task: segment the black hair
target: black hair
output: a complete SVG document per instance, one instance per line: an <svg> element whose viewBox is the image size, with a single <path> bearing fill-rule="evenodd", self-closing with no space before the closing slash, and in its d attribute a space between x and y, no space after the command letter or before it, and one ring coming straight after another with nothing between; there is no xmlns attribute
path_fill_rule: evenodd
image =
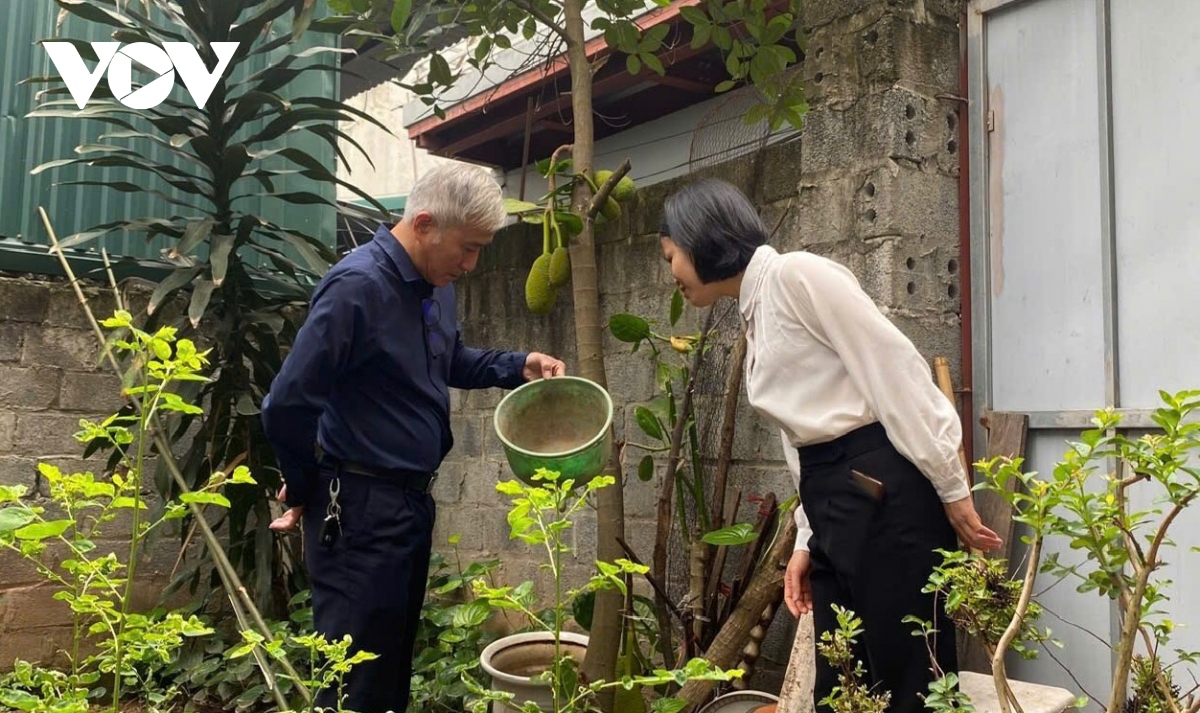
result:
<svg viewBox="0 0 1200 713"><path fill-rule="evenodd" d="M709 283L737 276L745 270L757 248L767 243L767 231L752 203L742 192L730 183L717 179L705 179L687 185L670 196L664 204L660 234L673 242L691 258L697 275L702 282Z"/></svg>

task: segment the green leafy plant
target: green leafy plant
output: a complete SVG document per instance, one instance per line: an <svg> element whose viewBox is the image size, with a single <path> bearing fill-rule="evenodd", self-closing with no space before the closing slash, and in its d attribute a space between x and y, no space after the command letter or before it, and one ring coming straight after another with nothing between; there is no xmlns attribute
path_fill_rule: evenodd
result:
<svg viewBox="0 0 1200 713"><path fill-rule="evenodd" d="M1107 700L1096 699L1110 713L1128 710L1169 710L1175 713L1200 711L1200 701L1193 690L1182 695L1172 681L1171 668L1200 660L1200 652L1175 649L1175 663L1164 664L1160 653L1169 650L1174 623L1163 615L1162 606L1166 600L1165 553L1173 544L1168 531L1200 492L1200 470L1193 463L1200 446L1200 425L1193 417L1200 405L1200 390L1175 393L1159 392L1163 405L1153 412L1154 431L1133 439L1121 428L1121 415L1110 409L1095 412L1094 428L1083 432L1079 442L1072 442L1049 478L1023 471L1021 459L999 458L975 464L984 477L977 487L992 490L1012 506L1014 521L1026 526L1021 540L1028 546L1024 578L1007 582L1003 563L985 563L971 555L944 553L945 562L932 576L929 588L943 592L956 619L990 646L994 682L1002 711L1009 713L1014 701L1007 679L1003 656L1011 649L1030 657L1030 643L1049 640L1049 631L1038 631L1033 623L1041 612L1032 594L1038 573L1076 581L1078 593L1094 592L1116 602L1120 627L1115 651L1112 684ZM1062 538L1085 557L1076 564L1061 563L1057 555L1042 557L1046 537ZM1156 498L1151 506L1139 510L1131 505L1130 488L1152 489Z"/></svg>
<svg viewBox="0 0 1200 713"><path fill-rule="evenodd" d="M303 687L313 694L306 706L298 709L313 713L329 711L315 704L315 692L329 688L336 691L337 713L349 712L344 707L346 696L344 689L346 676L358 664L378 658L376 654L361 650L351 653L352 641L348 635L336 640L330 640L322 635L314 633L287 636L268 639L254 630L242 630L243 643L227 652L226 656L231 660L236 660L261 651L273 659L282 660L285 650L300 654L308 664L306 677L291 682Z"/></svg>
<svg viewBox="0 0 1200 713"><path fill-rule="evenodd" d="M768 531L777 520L779 508L773 498L750 498L761 503L758 523L731 523L725 505L725 488L732 452L738 390L737 376L718 375L728 393L721 394L721 436L715 461L704 459L705 444L700 433L695 394L704 390L697 381L716 373L709 356L713 351L711 338L717 334L711 309L700 331L682 334L679 325L685 309L683 296L677 289L672 295L665 325L634 314L615 314L608 320L611 335L630 346L633 353L642 350L654 371L658 397L633 409L639 435L627 435L622 454L635 453L638 479L651 482L656 474L656 457L666 457L666 467L658 504L658 526L650 576L659 583L667 580L673 527L681 547L687 554L688 590L684 607L673 608L661 587L655 590L658 653L669 666L680 648L686 658L699 651L708 651L718 637L738 643L739 650L758 635L753 629L758 617L738 617L740 624L730 625L754 574L768 561L760 556L768 547L759 534ZM740 552L742 560L732 584L724 581L726 559ZM680 627L672 627L671 614L677 613ZM741 364L736 348L730 358Z"/></svg>
<svg viewBox="0 0 1200 713"><path fill-rule="evenodd" d="M584 507L594 493L615 483L613 476L597 476L578 488L572 479L560 479L560 473L540 469L533 477L535 484L529 485L514 480L498 483L497 490L511 498L513 504L507 518L513 538L545 551L546 559L541 566L549 571L554 589L547 616L538 616L532 581L513 586L492 587L479 578L474 583L475 593L494 608L523 615L532 627L553 632L556 654L551 665L539 678L549 683L553 696L552 713L581 713L598 709L597 697L602 691L620 688L629 691L671 683L682 684L689 680L728 680L741 676L741 671L723 671L698 658L675 670L657 669L647 675L624 675L618 680L587 680L578 668L580 663L563 651L561 636L575 599L587 593L612 588L628 598L628 576L645 574L649 569L626 559L596 563L597 573L581 588L563 592L562 554L571 551L563 536L573 525L573 518ZM480 697L474 704L474 710L482 712L490 701L503 701L527 713L542 713L535 703L515 701L512 695L487 691L474 682L471 686ZM652 711L680 711L686 702L660 698L653 703Z"/></svg>
<svg viewBox="0 0 1200 713"><path fill-rule="evenodd" d="M975 552L937 550L944 560L934 570L923 592L936 592L944 598L946 611L956 625L968 634L981 640L989 654L993 654L1016 615L1021 601L1024 580L1010 577L1006 560L987 557ZM1035 627L1042 614L1041 605L1031 599L1022 617L1019 631L1009 644L1009 649L1024 658L1031 659L1037 656L1036 644L1051 642L1050 632ZM916 622L916 617L909 617L905 621Z"/></svg>
<svg viewBox="0 0 1200 713"><path fill-rule="evenodd" d="M838 683L820 703L836 713L886 713L892 695L888 691L875 692L863 681L866 671L862 662L856 655L856 642L863 632L862 621L854 612L836 605L832 605L839 626L836 630L823 632L817 646L819 654L827 660L838 672Z"/></svg>
<svg viewBox="0 0 1200 713"><path fill-rule="evenodd" d="M473 596L475 582L491 582L492 573L499 565L499 560L493 559L463 564L458 551L459 535L454 535L448 540L453 552L453 565L437 552L432 556L425 604L423 608L416 641L409 709L410 713L459 713L467 709L471 693L463 678L477 678L480 674L480 658L483 648L495 638L484 626L493 612L490 603Z"/></svg>
<svg viewBox="0 0 1200 713"><path fill-rule="evenodd" d="M162 265L171 271L157 285L148 301L149 329L169 320L184 333L206 323L212 330L214 379L187 385L180 397L207 406L178 420L172 433L177 439L202 421L188 453L180 459L189 490L203 486L210 473L243 464L264 477L262 484L231 492L225 519L230 538L229 558L246 578L261 609L281 614L287 599L282 560L268 531L271 499L279 485L271 452L258 421L259 406L295 332L285 310L305 306L311 287L337 257L324 238L302 222L307 208L323 206L333 214L335 184L355 188L336 177L331 160L341 141L358 146L337 127L339 122L361 118L385 129L377 120L307 86L334 86L344 51L331 34L325 47L309 32L318 3L311 0L146 0L55 0L62 13L103 28L125 43L183 41L196 46L208 68L217 64L210 43L230 40L241 44L203 107L173 96L155 109L133 110L117 102L103 81L84 110L78 110L58 76L34 77L29 82L48 86L31 118L85 120L104 131L69 157L38 166L34 172L53 171L68 179L57 185L106 190L138 197L151 213L127 216L75 232L61 241L62 249L125 233L167 244ZM157 473L146 478L168 500L181 492L161 461ZM168 299L181 290L186 294L186 312L174 319L163 311ZM203 581L199 564L181 570L193 592ZM88 42L72 41L85 59L96 60ZM107 170L127 172L131 180L112 180ZM99 438L92 449L108 445ZM385 216L383 205L371 203Z"/></svg>
<svg viewBox="0 0 1200 713"><path fill-rule="evenodd" d="M104 440L121 454L116 469L106 478L88 472L67 474L49 463L39 463L39 472L48 485L48 504L27 500L24 486L0 486L0 545L36 563L39 572L57 588L54 598L70 606L74 628L69 675L56 675L18 661L16 676L8 679L0 693L0 702L24 710L37 710L60 699L71 705L82 705L89 698L110 694L114 713L128 689L135 689L154 706L168 705L177 691L155 687L147 673L154 664L169 661L186 638L209 635L212 631L195 616L176 612L143 614L132 610L133 589L137 578L140 551L150 534L170 521L180 519L191 504L229 507L226 493L256 483L243 465L229 474L213 473L203 488L167 502L155 516L143 495L149 435L169 415L191 414L199 410L173 390L184 384L207 380L200 372L207 364L207 352L198 351L189 339L177 339L173 326L147 332L135 326L129 313L120 311L103 325L116 333L109 346L132 356L138 368L134 385L124 388L125 395L138 398L143 406L136 415L115 415L99 422L82 420L78 441ZM125 560L97 545L102 536L128 536L129 548ZM42 562L52 544L68 554L56 567ZM128 533L109 533L106 527L128 512ZM85 642L95 644L97 652L85 657L81 652Z"/></svg>
<svg viewBox="0 0 1200 713"><path fill-rule="evenodd" d="M276 677L269 687L254 656L231 658L226 655L230 650L242 646L245 642L235 622L225 620L217 622L212 636L188 640L173 659L153 670L154 679L160 686L177 688L186 706L206 710L236 711L240 713L255 713L278 709L278 702L271 687L278 688L282 697L292 700L299 689L291 677ZM289 601L289 619L268 622L270 639L288 641L294 637L313 633L313 620L309 591L304 589Z"/></svg>

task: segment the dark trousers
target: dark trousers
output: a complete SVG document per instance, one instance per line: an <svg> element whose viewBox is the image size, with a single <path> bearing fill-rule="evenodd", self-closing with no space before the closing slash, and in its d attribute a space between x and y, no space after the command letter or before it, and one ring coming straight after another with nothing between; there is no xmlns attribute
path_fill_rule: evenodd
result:
<svg viewBox="0 0 1200 713"><path fill-rule="evenodd" d="M894 449L881 425L872 423L829 443L801 447L800 495L814 534L809 541L816 641L820 643L822 633L836 631L837 621L832 604L853 610L863 621L856 654L866 668L865 683L876 691L891 692L890 713L915 713L925 708L921 698L933 678L926 640L912 635L916 625L902 622L910 614L935 623L938 632L932 644L939 665L944 672L957 672L955 630L938 597L921 592L940 557L934 550L957 548L957 539L934 488L915 466ZM838 672L817 652L814 702L819 712L829 709L819 703L838 685ZM852 478L852 469L883 482L883 498L878 500Z"/></svg>
<svg viewBox="0 0 1200 713"><path fill-rule="evenodd" d="M341 535L330 548L319 542L333 471L322 471L320 490L304 512L303 527L306 564L311 581L315 628L329 640L352 636L351 652L362 650L377 654L379 658L356 665L344 680L345 709L362 713L404 713L409 701L414 643L426 588L435 513L433 496L401 488L385 479L347 473L340 473ZM317 707L336 710L338 691L327 688L317 696Z"/></svg>

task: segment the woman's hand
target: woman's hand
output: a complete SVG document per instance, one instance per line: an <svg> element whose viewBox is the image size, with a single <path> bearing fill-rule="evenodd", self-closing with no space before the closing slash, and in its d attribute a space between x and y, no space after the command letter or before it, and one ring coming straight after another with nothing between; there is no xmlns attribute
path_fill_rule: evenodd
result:
<svg viewBox="0 0 1200 713"><path fill-rule="evenodd" d="M961 540L969 549L986 552L1000 547L1003 543L998 535L983 524L975 508L971 497L968 496L957 501L945 503L944 507L950 522Z"/></svg>
<svg viewBox="0 0 1200 713"><path fill-rule="evenodd" d="M790 612L798 618L807 613L812 611L812 596L809 577L810 565L810 552L803 550L795 550L789 562L784 575L785 597L785 602Z"/></svg>

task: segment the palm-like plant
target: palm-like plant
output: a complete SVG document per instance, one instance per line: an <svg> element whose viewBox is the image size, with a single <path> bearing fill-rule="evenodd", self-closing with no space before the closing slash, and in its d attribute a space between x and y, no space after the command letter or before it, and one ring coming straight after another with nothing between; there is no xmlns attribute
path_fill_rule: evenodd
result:
<svg viewBox="0 0 1200 713"><path fill-rule="evenodd" d="M331 34L331 47L315 43L317 0L53 0L60 8L59 26L70 16L111 28L111 39L122 42L186 42L196 47L210 72L218 63L210 42L239 42L229 68L204 105L198 107L177 87L170 98L154 109L133 110L118 102L102 81L85 109L79 110L58 77L36 77L28 81L47 85L31 118L90 120L102 127L95 142L75 148L77 157L51 161L33 170L60 172L67 179L55 185L94 187L140 196L151 214L124 217L84 229L62 240L62 247L77 246L124 231L161 245L166 272L148 301L151 323L174 319L182 330L206 328L201 340L213 344L217 378L185 395L207 406L199 425L189 416L171 425L177 439L191 429L196 437L180 460L193 487L214 472L248 464L263 486L234 500L227 516L231 558L252 584L261 607L283 602L276 577L284 571L275 541L268 532L269 500L278 482L270 449L259 425L258 408L295 332L285 310L305 305L311 288L333 261L334 186L346 185L387 215L387 209L337 177L331 161L341 139L363 149L339 129L338 122L360 118L384 127L377 120L333 98L343 52ZM163 305L180 291L188 295L186 313L167 318ZM193 589L201 582L201 569L195 564L177 582L190 581ZM97 60L89 42L71 40L84 59ZM155 480L165 496L174 487L164 471ZM322 92L303 92L313 76L323 79ZM105 169L117 169L132 178L113 181ZM304 222L326 225L315 231Z"/></svg>

